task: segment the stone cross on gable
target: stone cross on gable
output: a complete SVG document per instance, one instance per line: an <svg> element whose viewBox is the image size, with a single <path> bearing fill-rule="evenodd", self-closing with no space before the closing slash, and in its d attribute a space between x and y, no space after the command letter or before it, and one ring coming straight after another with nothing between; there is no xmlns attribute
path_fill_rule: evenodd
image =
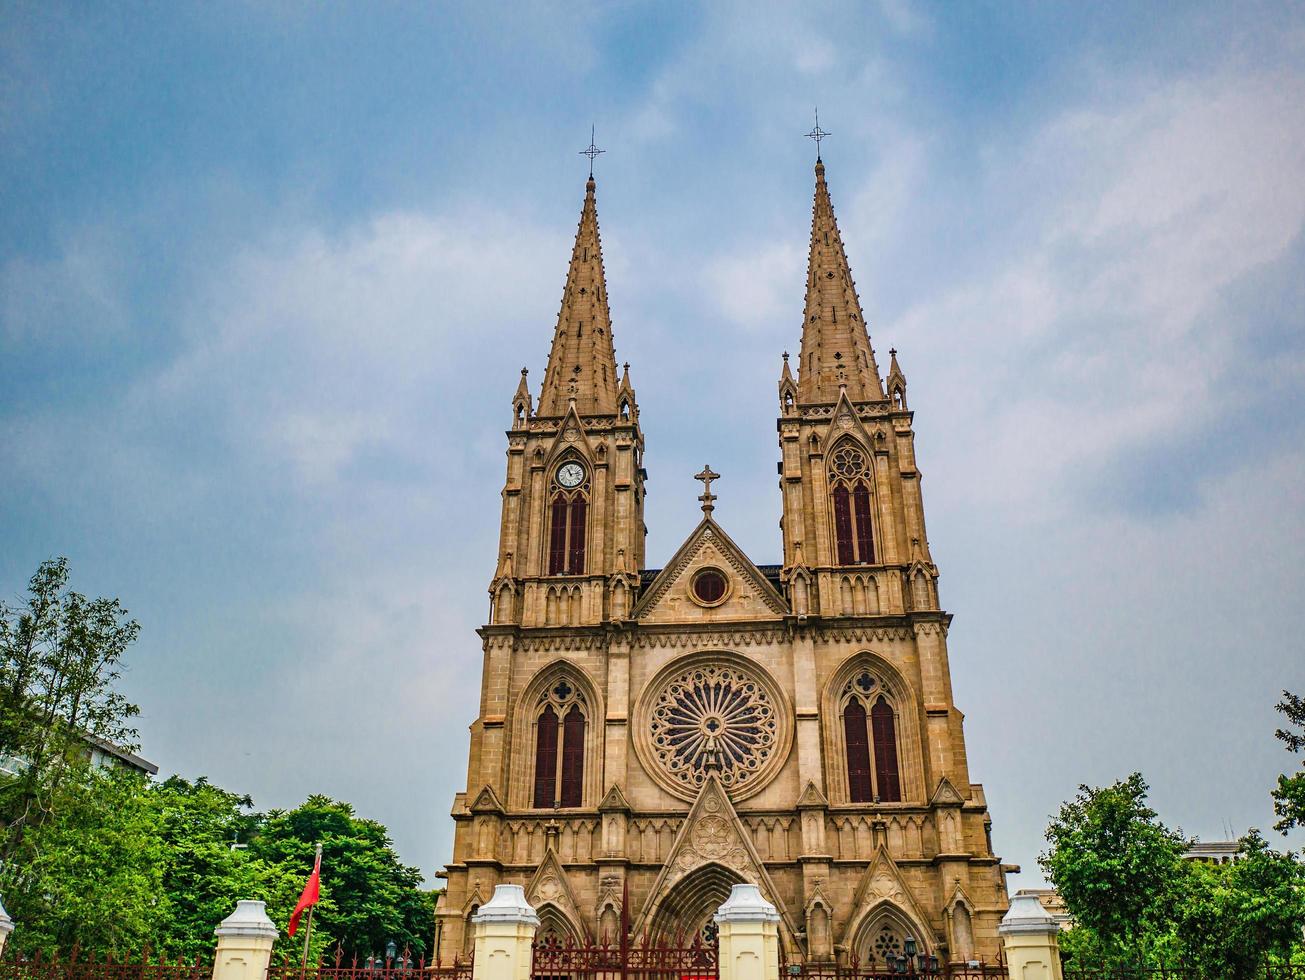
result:
<svg viewBox="0 0 1305 980"><path fill-rule="evenodd" d="M710 515L714 508L715 495L711 493L710 487L713 480L720 478L720 474L713 472L708 464L701 473L697 474L694 478L703 482L705 491L698 498L701 503L704 514Z"/></svg>

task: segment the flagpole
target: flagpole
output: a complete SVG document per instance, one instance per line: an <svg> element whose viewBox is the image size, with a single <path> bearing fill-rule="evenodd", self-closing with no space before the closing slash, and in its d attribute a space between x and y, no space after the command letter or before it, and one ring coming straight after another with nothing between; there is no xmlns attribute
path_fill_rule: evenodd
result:
<svg viewBox="0 0 1305 980"><path fill-rule="evenodd" d="M303 955L301 965L301 980L305 977L313 923L313 917L316 901L308 909L307 921ZM317 843L315 853L315 868L319 868L322 854L322 845Z"/></svg>

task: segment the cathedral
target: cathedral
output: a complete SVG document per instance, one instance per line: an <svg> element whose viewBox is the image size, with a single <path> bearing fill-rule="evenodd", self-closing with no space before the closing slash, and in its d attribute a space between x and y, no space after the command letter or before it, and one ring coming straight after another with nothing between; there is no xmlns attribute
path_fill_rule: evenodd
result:
<svg viewBox="0 0 1305 980"><path fill-rule="evenodd" d="M498 552L484 641L480 704L471 732L466 790L453 799L454 851L437 911L437 946L444 961L469 949L471 917L499 883L520 883L540 916L542 937L579 944L614 940L625 921L635 935L671 945L711 934L713 915L735 882L754 882L780 912L780 940L789 961L882 963L912 943L945 961L997 960L999 921L1007 906L1006 870L992 851L986 797L967 769L962 714L953 701L947 645L950 616L941 609L926 529L906 381L894 351L882 378L818 157L803 321L796 364L784 355L777 391L782 562L758 565L714 518L711 468L703 469L702 518L663 569L645 567L645 440L628 365L617 369L592 173L586 191L546 369L535 401L524 369L512 402Z"/></svg>

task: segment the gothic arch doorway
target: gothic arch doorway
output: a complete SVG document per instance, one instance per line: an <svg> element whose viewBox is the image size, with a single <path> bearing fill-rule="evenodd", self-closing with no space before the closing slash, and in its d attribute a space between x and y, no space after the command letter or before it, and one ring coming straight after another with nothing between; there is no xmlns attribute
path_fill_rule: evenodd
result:
<svg viewBox="0 0 1305 980"><path fill-rule="evenodd" d="M721 865L712 863L702 866L681 879L659 900L653 913L650 933L655 943L662 945L691 945L697 936L705 942L714 940L715 925L712 920L718 908L728 899L732 886L745 881L738 873Z"/></svg>
<svg viewBox="0 0 1305 980"><path fill-rule="evenodd" d="M864 918L855 931L851 949L861 967L870 968L886 966L888 956L898 956L904 953L908 936L914 940L918 951L922 953L932 952L932 946L927 931L913 922L911 917L890 903L883 903Z"/></svg>

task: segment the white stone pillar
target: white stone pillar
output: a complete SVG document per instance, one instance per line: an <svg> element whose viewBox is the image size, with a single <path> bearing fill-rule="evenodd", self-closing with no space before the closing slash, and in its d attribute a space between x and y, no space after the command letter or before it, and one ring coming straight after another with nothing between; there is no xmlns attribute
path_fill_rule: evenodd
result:
<svg viewBox="0 0 1305 980"><path fill-rule="evenodd" d="M14 922L0 902L0 954L2 954L8 938L14 927Z"/></svg>
<svg viewBox="0 0 1305 980"><path fill-rule="evenodd" d="M272 947L279 933L266 913L264 901L240 900L234 912L213 931L218 940L212 980L264 980L271 958Z"/></svg>
<svg viewBox="0 0 1305 980"><path fill-rule="evenodd" d="M718 927L720 980L779 980L778 913L774 905L765 900L754 883L735 884L726 902L720 906L714 920Z"/></svg>
<svg viewBox="0 0 1305 980"><path fill-rule="evenodd" d="M1063 980L1058 942L1059 926L1034 895L1016 895L1011 901L1010 906L999 927L999 933L1003 937L1010 980Z"/></svg>
<svg viewBox="0 0 1305 980"><path fill-rule="evenodd" d="M511 884L498 884L489 902L482 905L472 919L474 941L473 980L531 980L532 944L539 922L535 909L527 903L522 886Z"/></svg>

